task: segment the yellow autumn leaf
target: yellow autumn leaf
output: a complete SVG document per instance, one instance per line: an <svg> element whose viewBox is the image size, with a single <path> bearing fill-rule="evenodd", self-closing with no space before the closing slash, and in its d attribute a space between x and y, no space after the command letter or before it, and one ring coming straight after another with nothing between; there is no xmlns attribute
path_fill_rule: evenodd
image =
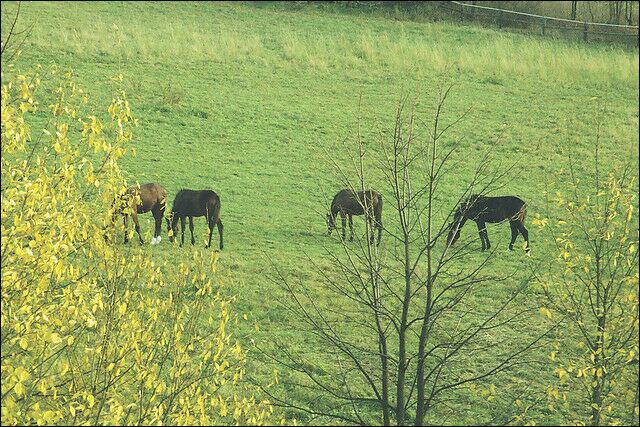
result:
<svg viewBox="0 0 640 427"><path fill-rule="evenodd" d="M14 388L14 391L18 397L22 396L23 395L25 390L24 385L20 382L16 383L16 384Z"/></svg>
<svg viewBox="0 0 640 427"><path fill-rule="evenodd" d="M19 367L15 369L14 373L18 379L19 382L23 382L29 379L31 375L30 374L27 370L22 367Z"/></svg>
<svg viewBox="0 0 640 427"><path fill-rule="evenodd" d="M90 393L88 393L85 397L85 399L87 402L89 408L91 408L93 407L95 403L95 399L93 395Z"/></svg>
<svg viewBox="0 0 640 427"><path fill-rule="evenodd" d="M548 317L550 319L552 318L552 314L550 310L544 307L541 307L539 310L541 315Z"/></svg>
<svg viewBox="0 0 640 427"><path fill-rule="evenodd" d="M52 333L50 337L50 340L52 344L58 344L63 341L62 340L62 339L58 333Z"/></svg>

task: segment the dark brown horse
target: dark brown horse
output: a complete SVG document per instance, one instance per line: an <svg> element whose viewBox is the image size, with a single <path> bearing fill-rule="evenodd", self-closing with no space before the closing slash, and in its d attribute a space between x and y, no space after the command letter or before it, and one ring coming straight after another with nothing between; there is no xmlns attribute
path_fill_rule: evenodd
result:
<svg viewBox="0 0 640 427"><path fill-rule="evenodd" d="M170 235L170 241L173 242L177 232L177 224L179 219L181 223L181 241L180 246L182 247L184 243L185 224L187 216L189 219L189 225L191 233L191 243L195 245L193 218L203 216L207 219L209 230L210 230L208 243L205 247L210 247L214 227L217 225L220 237L220 249L223 250L223 226L220 216L220 209L221 205L219 196L214 191L208 190L191 190L183 189L178 192L175 197L169 219L167 219L168 230L173 232Z"/></svg>
<svg viewBox="0 0 640 427"><path fill-rule="evenodd" d="M330 206L330 211L327 215L328 234L331 235L332 231L337 228L335 223L336 215L340 214L342 226L342 239L345 240L346 217L348 217L350 229L350 241L353 241L354 232L353 227L352 216L365 214L372 230L371 239L371 243L375 242L374 230L378 229L378 244L380 243L382 231L382 223L381 219L383 203L382 197L378 192L371 190L355 192L349 189L343 189L336 194Z"/></svg>
<svg viewBox="0 0 640 427"><path fill-rule="evenodd" d="M129 187L118 199L115 203L112 219L114 223L118 215L124 215L124 243L128 243L128 216L131 215L141 244L145 244L141 235L138 214L142 214L151 211L155 221L155 225L154 236L151 241L151 244L156 244L161 242L161 235L162 220L165 211L167 191L162 186L156 183L147 183L142 185Z"/></svg>
<svg viewBox="0 0 640 427"><path fill-rule="evenodd" d="M450 230L447 239L447 246L454 244L456 240L460 238L460 230L468 219L470 219L476 222L481 240L483 251L490 248L490 244L486 227L486 223L498 223L509 220L511 228L512 237L509 246L509 251L514 250L512 249L519 232L522 235L526 243L525 248L526 255L530 255L530 249L528 235L528 231L524 226L527 210L526 202L515 196L507 196L491 197L479 195L473 195L468 199L463 201L455 212L453 222L450 226Z"/></svg>

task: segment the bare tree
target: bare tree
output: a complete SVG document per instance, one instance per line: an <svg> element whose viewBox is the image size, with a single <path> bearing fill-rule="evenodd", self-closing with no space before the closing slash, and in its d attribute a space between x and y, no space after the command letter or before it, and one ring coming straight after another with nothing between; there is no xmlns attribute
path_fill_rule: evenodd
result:
<svg viewBox="0 0 640 427"><path fill-rule="evenodd" d="M620 17L622 12L623 4L627 2L624 1L609 1L609 23L621 24L620 23Z"/></svg>
<svg viewBox="0 0 640 427"><path fill-rule="evenodd" d="M476 250L475 240L463 240L459 246L447 248L441 243L449 228L455 205L441 210L441 185L458 165L451 160L457 145L443 144L444 133L465 117L466 113L446 125L442 124L444 106L451 89L450 85L439 94L432 123L427 135L419 135L423 126L414 108L408 106L408 97L404 97L397 107L391 141L383 140L380 146L378 165L391 192L392 213L385 213L385 239L379 248L369 240L374 231L365 220L365 235L351 244L344 242L339 253L327 250L330 269L310 257L332 297L331 304L324 304L305 283L293 283L275 266L278 281L291 296L287 306L308 337L315 337L325 348L325 354L331 361L317 368L300 352L292 351L290 345L280 343L276 351L262 351L273 361L285 367L290 374L284 381L286 387L295 388L299 397L297 401L279 395L271 389L264 389L275 404L305 412L311 417L362 425L423 425L435 407L446 408L458 387L488 380L503 372L532 361L526 355L549 331L543 332L525 343L494 339L502 329L521 321L534 309L520 300L530 278L514 281L513 276L485 273L495 251L470 266L470 252ZM486 193L497 188L508 172L499 173L490 169L491 151L481 161L472 177L460 191L458 202L472 193ZM370 181L367 155L375 150L363 142L358 129L356 154L351 157L356 180L347 179L352 174L334 162L346 185L354 191L367 189ZM469 300L478 286L508 286L508 295L493 307L473 307ZM490 348L495 357L490 364L472 367L465 362L467 357L485 353Z"/></svg>
<svg viewBox="0 0 640 427"><path fill-rule="evenodd" d="M7 9L6 3L2 3L2 18L3 26L8 29L6 37L2 40L0 40L0 55L3 61L12 61L20 51L21 47L30 35L34 25L33 23L22 29L17 28L20 16L21 2L17 2L16 10L12 15ZM5 57L5 52L9 56Z"/></svg>

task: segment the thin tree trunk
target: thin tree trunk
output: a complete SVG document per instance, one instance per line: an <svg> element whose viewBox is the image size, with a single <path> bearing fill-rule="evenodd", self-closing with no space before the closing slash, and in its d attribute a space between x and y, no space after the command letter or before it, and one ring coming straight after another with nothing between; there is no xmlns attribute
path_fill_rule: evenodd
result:
<svg viewBox="0 0 640 427"><path fill-rule="evenodd" d="M593 389L591 399L592 418L591 419L593 426L599 426L601 422L601 417L603 396L606 374L604 366L606 362L606 358L604 344L604 336L606 324L606 312L607 302L606 287L604 294L599 291L603 288L602 280L601 263L601 254L600 252L602 241L597 243L595 256L596 266L596 301L597 325L595 349L591 350L595 352L594 361L594 365L595 371L593 375Z"/></svg>
<svg viewBox="0 0 640 427"><path fill-rule="evenodd" d="M388 392L389 384L389 375L388 362L386 338L382 329L379 317L377 315L377 325L379 337L379 346L382 368L382 400L383 422L383 426L390 426L390 421L389 394Z"/></svg>
<svg viewBox="0 0 640 427"><path fill-rule="evenodd" d="M404 392L405 382L405 376L407 367L406 360L406 333L409 303L411 296L411 276L410 263L409 238L408 231L405 227L404 234L404 253L405 275L405 289L404 294L402 315L400 324L399 337L398 371L397 384L396 409L396 422L399 426L404 424L405 412L404 414L405 402Z"/></svg>
<svg viewBox="0 0 640 427"><path fill-rule="evenodd" d="M425 397L425 373L424 371L427 334L428 327L431 320L432 300L432 280L433 276L432 265L432 232L433 200L435 173L435 164L437 152L438 134L438 124L441 107L447 95L447 91L439 102L436 112L432 140L431 159L429 169L427 225L426 254L427 267L425 312L422 321L419 344L416 376L417 378L417 407L414 425L424 425L424 419L427 410Z"/></svg>

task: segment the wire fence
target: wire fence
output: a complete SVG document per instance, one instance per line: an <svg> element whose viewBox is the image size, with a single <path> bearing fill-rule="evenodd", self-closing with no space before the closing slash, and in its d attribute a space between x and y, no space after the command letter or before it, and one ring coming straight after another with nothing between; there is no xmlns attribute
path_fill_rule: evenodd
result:
<svg viewBox="0 0 640 427"><path fill-rule="evenodd" d="M598 41L621 43L638 47L639 37L639 26L588 22L558 18L477 5L455 1L440 2L440 7L457 14L464 20L470 20L496 26L500 28L523 28L543 35L554 36L560 35L572 38L578 38L585 42Z"/></svg>

